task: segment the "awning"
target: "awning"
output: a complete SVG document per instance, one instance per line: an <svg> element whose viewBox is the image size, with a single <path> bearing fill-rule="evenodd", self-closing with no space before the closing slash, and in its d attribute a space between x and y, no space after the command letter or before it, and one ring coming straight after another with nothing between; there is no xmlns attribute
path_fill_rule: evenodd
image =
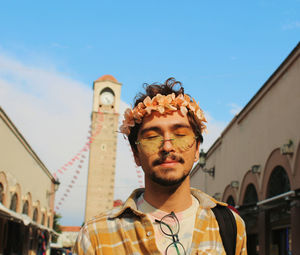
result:
<svg viewBox="0 0 300 255"><path fill-rule="evenodd" d="M257 202L257 205L260 206L269 204L275 201L277 201L281 199L285 200L289 200L290 198L295 196L295 191L291 190L293 191L289 191L267 199Z"/></svg>
<svg viewBox="0 0 300 255"><path fill-rule="evenodd" d="M32 220L29 216L24 214L18 213L7 208L1 203L0 204L0 217L4 217L12 221L15 221L23 224L26 226L31 225L38 228L52 233L58 236L60 234L58 233L52 229L45 226L37 223Z"/></svg>
<svg viewBox="0 0 300 255"><path fill-rule="evenodd" d="M26 226L30 224L32 221L30 217L26 215L18 213L7 208L1 203L0 204L0 216L3 216L10 219L14 221L17 221L22 223Z"/></svg>

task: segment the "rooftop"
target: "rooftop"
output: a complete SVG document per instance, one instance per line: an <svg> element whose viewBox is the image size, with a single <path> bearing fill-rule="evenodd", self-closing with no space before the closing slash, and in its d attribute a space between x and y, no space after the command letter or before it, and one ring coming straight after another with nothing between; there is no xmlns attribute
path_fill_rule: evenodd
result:
<svg viewBox="0 0 300 255"><path fill-rule="evenodd" d="M114 76L110 75L106 74L108 75L104 75L97 79L96 81L110 81L114 82L119 83L117 80Z"/></svg>

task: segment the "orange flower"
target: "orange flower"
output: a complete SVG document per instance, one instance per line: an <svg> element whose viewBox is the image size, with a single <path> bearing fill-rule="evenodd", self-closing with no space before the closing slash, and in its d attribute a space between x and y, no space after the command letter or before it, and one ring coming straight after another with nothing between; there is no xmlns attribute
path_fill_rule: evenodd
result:
<svg viewBox="0 0 300 255"><path fill-rule="evenodd" d="M157 111L161 114L164 114L179 110L184 115L189 112L193 114L200 128L201 132L206 131L206 125L202 122L207 122L204 116L204 113L196 102L194 98L191 100L189 96L180 94L176 97L174 93L167 95L156 94L152 99L148 96L133 109L126 109L123 122L120 128L120 132L128 136L130 134L131 128L135 126L136 123L141 123L144 116L150 115L152 111Z"/></svg>

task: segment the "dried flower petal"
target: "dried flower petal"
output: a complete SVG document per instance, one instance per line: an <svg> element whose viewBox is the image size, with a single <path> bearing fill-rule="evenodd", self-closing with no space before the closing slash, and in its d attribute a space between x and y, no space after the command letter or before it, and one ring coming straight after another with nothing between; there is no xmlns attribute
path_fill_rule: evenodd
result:
<svg viewBox="0 0 300 255"><path fill-rule="evenodd" d="M157 111L161 114L167 114L179 110L184 116L189 111L194 115L199 126L201 130L201 133L206 131L206 127L203 122L206 122L203 112L194 98L190 99L190 97L186 95L180 94L176 97L175 92L166 96L158 94L152 98L152 99L148 96L133 109L126 109L123 122L120 128L120 132L128 136L130 134L131 128L135 126L136 123L141 123L144 116L150 115L152 111Z"/></svg>

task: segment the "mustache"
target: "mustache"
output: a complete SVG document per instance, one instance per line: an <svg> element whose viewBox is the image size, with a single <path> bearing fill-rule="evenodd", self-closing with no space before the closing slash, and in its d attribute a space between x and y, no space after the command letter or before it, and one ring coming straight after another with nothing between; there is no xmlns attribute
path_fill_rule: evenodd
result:
<svg viewBox="0 0 300 255"><path fill-rule="evenodd" d="M162 164L167 158L172 160L175 161L176 161L182 164L185 162L183 158L174 154L166 154L164 155L163 155L159 158L153 161L152 165L154 166Z"/></svg>

